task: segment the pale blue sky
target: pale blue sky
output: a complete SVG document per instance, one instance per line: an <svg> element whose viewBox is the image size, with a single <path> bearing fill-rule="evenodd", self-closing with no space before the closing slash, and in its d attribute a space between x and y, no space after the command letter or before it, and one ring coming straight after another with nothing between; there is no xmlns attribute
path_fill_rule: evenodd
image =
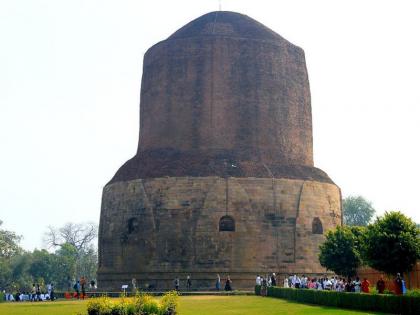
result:
<svg viewBox="0 0 420 315"><path fill-rule="evenodd" d="M118 1L0 0L0 217L6 227L24 236L23 247L30 249L42 246L42 234L48 225L59 226L66 222L99 221L102 188L124 162L136 152L139 123L139 95L143 55L150 46L163 39L194 18L218 8L218 0L194 1ZM342 189L343 195L360 194L372 201L379 213L396 208L420 222L420 207L418 202L420 171L420 90L419 86L420 64L420 25L418 1L253 1L223 0L222 9L244 13L261 22L305 50L311 88L314 129L315 165L326 171Z"/></svg>

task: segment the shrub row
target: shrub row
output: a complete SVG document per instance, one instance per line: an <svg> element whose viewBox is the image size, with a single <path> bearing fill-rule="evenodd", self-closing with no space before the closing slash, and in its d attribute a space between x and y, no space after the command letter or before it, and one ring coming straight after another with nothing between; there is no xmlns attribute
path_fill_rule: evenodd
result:
<svg viewBox="0 0 420 315"><path fill-rule="evenodd" d="M385 294L373 294L353 293L330 291L324 291L308 289L278 288L280 287L269 287L267 292L268 296L286 299L304 303L320 305L369 311L376 311L397 314L419 314L420 308L420 297L416 296L400 296ZM258 296L260 293L260 286L255 286L255 292Z"/></svg>
<svg viewBox="0 0 420 315"><path fill-rule="evenodd" d="M174 315L178 312L176 310L178 306L178 293L174 290L163 295L159 302L150 295L146 294L138 294L134 297L122 297L118 299L112 299L108 297L93 298L88 301L87 308L88 315Z"/></svg>
<svg viewBox="0 0 420 315"><path fill-rule="evenodd" d="M4 302L5 300L5 294L2 292L0 292L0 303Z"/></svg>

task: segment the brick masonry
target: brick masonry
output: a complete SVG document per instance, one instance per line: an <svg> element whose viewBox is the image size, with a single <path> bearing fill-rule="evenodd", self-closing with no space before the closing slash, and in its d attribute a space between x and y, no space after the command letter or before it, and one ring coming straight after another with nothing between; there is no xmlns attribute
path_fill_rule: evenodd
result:
<svg viewBox="0 0 420 315"><path fill-rule="evenodd" d="M103 191L99 238L99 260L98 283L102 289L116 289L136 278L143 288L147 283L159 289L171 288L173 279L177 276L183 279L190 273L195 288L213 288L217 272L224 278L230 274L235 288L252 288L256 273L278 272L281 276L290 273L321 274L326 271L318 263L319 244L324 240L323 232L341 223L341 203L340 190L327 175L313 165L312 124L309 84L304 51L260 23L244 15L231 12L211 12L187 24L165 40L151 47L145 54L140 99L140 133L137 153L119 169ZM234 231L218 231L222 217L222 228L236 227Z"/></svg>
<svg viewBox="0 0 420 315"><path fill-rule="evenodd" d="M236 287L248 288L252 286L256 273L276 272L280 274L296 273L303 274L326 273L318 263L319 244L325 237L321 234L313 234L312 226L314 218L320 218L324 232L341 223L341 202L339 188L333 184L312 181L266 178L228 178L212 177L198 178L181 177L177 178L158 178L114 183L104 187L100 228L99 259L99 280L101 287L118 288L124 283L129 283L133 277L143 284L151 284L159 288L171 288L175 275L184 278L190 273L198 286L205 288L213 287L216 274L231 276ZM235 232L219 232L219 219L226 215L231 216L235 222Z"/></svg>

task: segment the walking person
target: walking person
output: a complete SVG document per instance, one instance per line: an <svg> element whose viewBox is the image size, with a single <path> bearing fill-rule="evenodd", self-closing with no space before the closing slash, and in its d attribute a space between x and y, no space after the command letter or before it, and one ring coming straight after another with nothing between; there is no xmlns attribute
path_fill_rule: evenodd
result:
<svg viewBox="0 0 420 315"><path fill-rule="evenodd" d="M75 296L78 300L80 297L80 282L78 279L73 286L73 288L75 292Z"/></svg>

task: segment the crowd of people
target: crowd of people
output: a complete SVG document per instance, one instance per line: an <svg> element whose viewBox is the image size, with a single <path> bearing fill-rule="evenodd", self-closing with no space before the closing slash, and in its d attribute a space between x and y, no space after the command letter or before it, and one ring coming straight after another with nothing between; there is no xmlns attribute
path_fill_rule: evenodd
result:
<svg viewBox="0 0 420 315"><path fill-rule="evenodd" d="M54 283L50 283L43 287L42 285L33 283L31 291L21 291L19 290L15 293L9 293L5 291L3 292L5 297L6 301L13 301L17 302L26 301L36 302L41 301L55 301L54 287Z"/></svg>
<svg viewBox="0 0 420 315"><path fill-rule="evenodd" d="M261 295L267 295L267 288L271 286L282 286L285 288L308 289L325 290L341 292L370 293L371 284L366 277L361 281L359 277L345 279L337 276L327 277L328 276L320 277L308 277L304 275L300 277L296 275L285 277L282 284L278 285L275 273L264 276L257 275L256 284L261 286ZM393 290L397 295L404 294L406 291L405 281L398 272L398 274L394 281ZM376 292L382 295L386 289L386 284L382 275L376 284Z"/></svg>
<svg viewBox="0 0 420 315"><path fill-rule="evenodd" d="M88 285L88 281L83 275L80 279L74 282L73 287L74 292L73 293L73 297L79 299L84 299L86 296L86 289ZM97 289L96 282L92 279L89 283L89 288L92 292L93 291Z"/></svg>
<svg viewBox="0 0 420 315"><path fill-rule="evenodd" d="M54 284L51 282L44 286L44 285L37 283L33 283L30 290L18 290L14 293L3 291L5 300L8 301L19 302L28 301L32 302L45 301L53 301L56 299L55 290ZM65 294L65 297L73 297L79 299L83 299L86 297L87 281L86 277L81 277L80 280L74 281L69 283L69 289L72 285L73 293L71 294L69 293ZM91 280L89 284L89 290L96 290L96 284L94 280Z"/></svg>

